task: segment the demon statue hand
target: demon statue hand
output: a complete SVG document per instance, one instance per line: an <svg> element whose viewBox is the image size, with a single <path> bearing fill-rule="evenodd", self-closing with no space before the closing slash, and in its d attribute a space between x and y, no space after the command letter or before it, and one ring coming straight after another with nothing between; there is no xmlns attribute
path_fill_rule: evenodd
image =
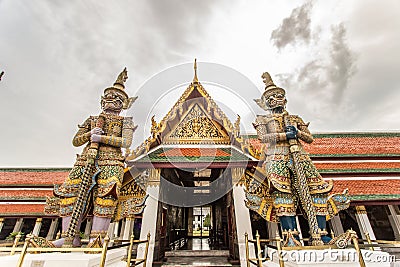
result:
<svg viewBox="0 0 400 267"><path fill-rule="evenodd" d="M287 101L285 95L285 90L276 86L268 73L264 73L262 77L266 87L261 99L255 100L260 107L267 111L268 115L258 115L256 120L253 124L257 132L258 139L266 145L260 159L263 163L253 174L252 179L248 179L246 190L246 205L251 209L257 212L266 220L280 223L286 237L285 244L289 246L300 245L296 220L296 209L300 210L309 223L312 240L311 244L318 245L330 242L326 229L326 220L342 209L348 208L349 202L346 194L334 195L328 199L328 193L333 189L333 183L324 181L313 164L308 154L303 148L301 142L311 143L313 138L308 129L308 123L304 123L300 116L288 114L285 109Z"/></svg>
<svg viewBox="0 0 400 267"><path fill-rule="evenodd" d="M82 124L73 139L73 145L77 147L87 144L82 153L78 156L75 164L64 183L54 187L54 194L59 200L59 214L62 218L62 238L53 242L55 246L80 246L79 231L82 220L90 213L94 216L90 238L92 242L99 234L103 239L106 234L111 220L114 214L117 203L124 172L124 157L120 148L129 148L132 142L132 138L135 127L131 117L118 116L122 110L130 107L137 98L129 98L125 91L124 84L127 78L127 72L125 68L118 77L113 86L105 89L101 101L102 113L98 116L91 116Z"/></svg>

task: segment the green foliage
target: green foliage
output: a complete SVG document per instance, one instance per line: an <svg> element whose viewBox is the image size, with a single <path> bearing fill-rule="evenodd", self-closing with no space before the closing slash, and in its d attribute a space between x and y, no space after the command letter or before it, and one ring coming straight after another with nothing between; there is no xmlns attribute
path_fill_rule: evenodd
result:
<svg viewBox="0 0 400 267"><path fill-rule="evenodd" d="M14 241L16 236L19 234L21 235L20 240L21 241L25 240L24 239L25 234L22 232L13 232L11 233L7 236L5 240L10 241Z"/></svg>

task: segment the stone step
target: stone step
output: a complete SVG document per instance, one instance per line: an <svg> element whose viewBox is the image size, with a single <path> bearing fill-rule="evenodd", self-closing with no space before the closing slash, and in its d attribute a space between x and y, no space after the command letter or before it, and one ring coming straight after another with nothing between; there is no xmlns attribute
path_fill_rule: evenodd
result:
<svg viewBox="0 0 400 267"><path fill-rule="evenodd" d="M172 251L166 251L165 253L165 257L169 258L170 257L228 257L229 255L229 250L174 250Z"/></svg>
<svg viewBox="0 0 400 267"><path fill-rule="evenodd" d="M197 256L195 257L191 256L187 256L183 257L181 256L179 257L168 257L166 261L161 266L169 267L174 266L182 266L186 267L193 266L203 266L224 267L232 267L232 264L229 263L227 257L223 256Z"/></svg>

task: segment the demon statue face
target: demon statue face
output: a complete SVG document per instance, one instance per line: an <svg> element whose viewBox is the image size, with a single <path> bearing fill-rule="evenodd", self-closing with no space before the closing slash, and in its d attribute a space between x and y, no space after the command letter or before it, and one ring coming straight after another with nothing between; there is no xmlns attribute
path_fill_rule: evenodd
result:
<svg viewBox="0 0 400 267"><path fill-rule="evenodd" d="M285 109L285 108L287 101L285 95L285 90L282 88L276 86L273 82L271 76L266 72L262 74L263 81L265 84L265 91L261 97L260 99L255 99L256 103L263 109L267 111L269 111L273 113L282 113Z"/></svg>

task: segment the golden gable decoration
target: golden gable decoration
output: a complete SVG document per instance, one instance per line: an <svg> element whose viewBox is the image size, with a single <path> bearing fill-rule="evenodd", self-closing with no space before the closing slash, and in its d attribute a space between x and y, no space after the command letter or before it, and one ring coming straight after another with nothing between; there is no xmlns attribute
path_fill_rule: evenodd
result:
<svg viewBox="0 0 400 267"><path fill-rule="evenodd" d="M207 141L203 139L210 139L216 143L222 143L229 142L229 137L225 131L214 121L208 116L198 103L194 103L186 114L176 127L171 132L165 139L165 143L174 143L179 140L179 143L186 142L192 143L198 141Z"/></svg>

